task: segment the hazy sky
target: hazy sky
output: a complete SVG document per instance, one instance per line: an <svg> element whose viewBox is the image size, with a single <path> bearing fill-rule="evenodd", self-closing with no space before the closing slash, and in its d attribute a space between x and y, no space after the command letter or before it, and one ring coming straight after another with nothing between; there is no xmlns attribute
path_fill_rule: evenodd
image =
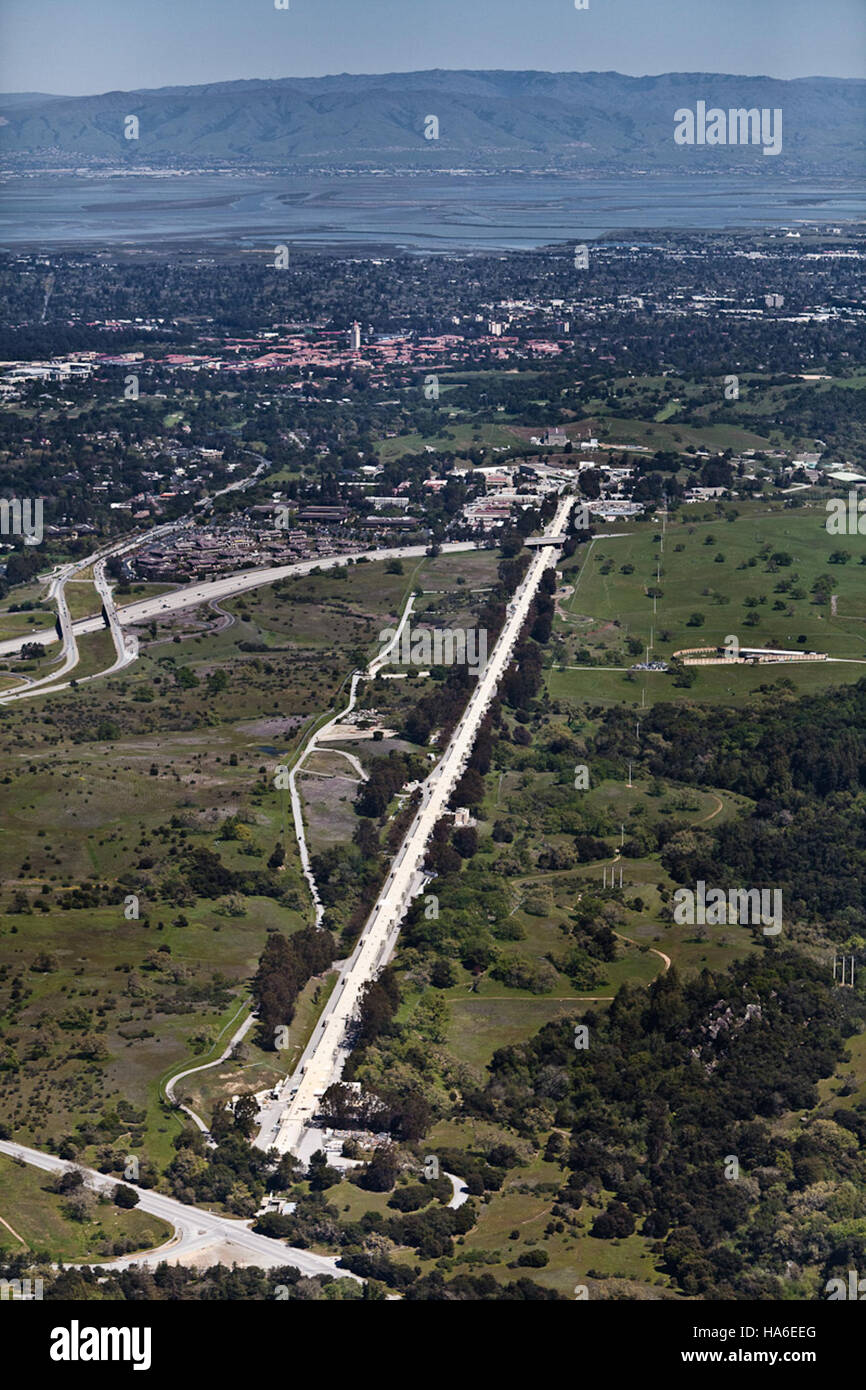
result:
<svg viewBox="0 0 866 1390"><path fill-rule="evenodd" d="M256 77L274 77L447 68L534 68L546 70L614 70L634 75L674 71L711 71L778 76L866 76L866 0L589 0L589 10L576 11L573 0L289 0L289 10L276 10L274 0L0 0L0 91L36 91L77 94Z"/></svg>

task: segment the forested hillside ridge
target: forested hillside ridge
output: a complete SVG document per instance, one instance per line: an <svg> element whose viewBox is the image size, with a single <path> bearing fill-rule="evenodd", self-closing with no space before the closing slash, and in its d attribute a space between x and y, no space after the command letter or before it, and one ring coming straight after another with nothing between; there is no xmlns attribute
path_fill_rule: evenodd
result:
<svg viewBox="0 0 866 1390"><path fill-rule="evenodd" d="M818 1082L830 1074L849 1037L866 1023L863 1000L827 985L826 970L793 951L772 950L721 975L706 971L686 984L673 968L646 991L622 988L605 1015L585 1015L589 1046L577 1051L572 1023L549 1024L531 1043L495 1053L484 1090L465 1098L467 1109L531 1137L550 1131L545 1154L560 1166L564 1180L555 1200L571 1219L591 1194L604 1199L590 1233L604 1240L626 1237L639 1228L683 1294L715 1299L815 1297L826 1281L865 1259L866 1242L861 1215L866 1194L866 1106L839 1106L798 1133L789 1123L795 1114L813 1110L819 1098Z"/></svg>
<svg viewBox="0 0 866 1390"><path fill-rule="evenodd" d="M671 823L653 838L644 826L640 833L640 852L659 849L662 862L677 881L780 886L793 918L819 925L828 938L840 943L850 936L863 939L866 913L866 679L855 685L801 700L768 698L749 711L656 704L643 721L644 743L640 755L634 755L633 721L623 708L606 711L591 747L600 758L621 757L624 751L650 775L697 786L726 788L754 802L750 814L714 827L682 829Z"/></svg>
<svg viewBox="0 0 866 1390"><path fill-rule="evenodd" d="M661 702L648 711L642 724L647 743L641 757L649 773L705 785L723 786L759 801L801 797L824 798L838 792L858 795L866 786L866 678L856 684L828 693L796 699L766 699L759 709L745 712L722 708L684 708ZM623 708L604 713L591 749L601 757L620 756L627 747L633 756L630 723Z"/></svg>
<svg viewBox="0 0 866 1390"><path fill-rule="evenodd" d="M662 172L692 166L713 169L713 148L685 150L674 141L675 113L703 99L709 109L783 109L787 142L776 161L787 175L824 174L828 143L832 144L837 175L863 171L860 136L863 82L819 77L788 80L714 73L673 73L635 78L615 72L439 71L235 81L75 97L20 94L0 98L0 151L18 167L52 167L71 155L85 163L124 166L160 164L198 169L228 164L273 169L412 169L466 167L479 169ZM756 150L734 146L727 150L726 170L754 170ZM138 134L132 141L125 134L130 114L138 118ZM430 134L430 112L437 116L436 135Z"/></svg>

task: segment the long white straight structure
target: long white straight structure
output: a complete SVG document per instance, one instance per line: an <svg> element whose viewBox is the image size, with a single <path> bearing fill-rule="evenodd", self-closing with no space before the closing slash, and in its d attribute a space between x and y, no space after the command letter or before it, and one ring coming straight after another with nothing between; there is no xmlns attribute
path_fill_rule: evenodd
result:
<svg viewBox="0 0 866 1390"><path fill-rule="evenodd" d="M518 638L545 570L556 562L559 552L554 545L536 550L525 577L508 606L506 622L463 715L438 764L423 785L421 803L351 957L345 962L334 990L290 1081L284 1085L289 1097L275 1122L273 1107L269 1107L256 1142L260 1147L297 1152L318 1108L319 1099L329 1085L339 1079L350 1050L346 1045L347 1030L357 1011L362 990L385 963L395 943L399 925L411 901L432 832L467 765L479 729L511 659ZM545 535L565 540L564 527L575 499L563 498Z"/></svg>

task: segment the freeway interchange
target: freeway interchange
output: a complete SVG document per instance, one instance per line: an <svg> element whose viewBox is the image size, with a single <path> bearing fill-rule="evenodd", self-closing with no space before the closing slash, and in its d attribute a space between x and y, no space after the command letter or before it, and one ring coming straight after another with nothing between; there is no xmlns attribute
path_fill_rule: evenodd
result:
<svg viewBox="0 0 866 1390"><path fill-rule="evenodd" d="M57 602L62 644L59 669L19 690L6 691L0 697L0 705L66 689L73 679L79 660L77 637L103 630L107 622L115 642L116 660L109 669L83 679L92 680L115 673L138 658L138 642L132 634L123 634L123 628L146 623L154 619L234 596L288 577L297 577L363 560L369 561L420 557L428 553L426 544L360 551L261 569L238 571L223 578L186 585L173 591L116 608L104 571L105 562L112 557L126 554L160 535L166 535L184 523L172 523L140 537L101 550L54 573L49 580L48 598ZM94 582L103 602L104 615L72 622L64 589L70 579L93 564ZM56 640L56 630L43 628L0 643L0 657L18 654L24 645L34 643L48 644ZM474 542L448 542L441 547L443 553L477 549Z"/></svg>
<svg viewBox="0 0 866 1390"><path fill-rule="evenodd" d="M58 567L43 580L48 584L47 598L57 603L57 625L61 639L58 669L34 680L22 676L22 687L0 693L0 706L69 688L81 659L76 638L110 628L115 649L115 661L109 668L81 679L91 681L116 673L138 659L138 638L122 631L125 626L145 623L169 613L181 611L223 599L293 575L302 575L363 559L412 558L426 553L426 545L358 552L263 569L238 572L213 581L189 585L154 598L116 608L104 567L108 559L128 555L143 546L194 524L192 516L186 516L108 545L80 560ZM65 595L68 582L93 565L94 585L102 601L103 615L73 622ZM253 473L232 483L196 504L197 510L211 511L214 499L232 492L248 490L273 466L269 460L255 455L258 461ZM57 639L55 629L42 629L0 643L0 657L18 654L26 644L49 645ZM446 543L441 547L444 552L477 548L473 543Z"/></svg>
<svg viewBox="0 0 866 1390"><path fill-rule="evenodd" d="M5 692L0 698L0 703L8 703L68 688L80 660L77 638L83 634L102 630L107 623L112 635L116 654L114 665L98 675L112 674L134 661L138 654L138 643L134 635L125 635L122 630L122 619L116 607L105 570L106 562L111 558L124 555L159 536L167 536L184 523L169 523L148 533L146 537L138 537L104 547L83 559L58 568L48 579L48 599L56 602L61 639L60 666L50 674L29 683L24 689ZM104 616L73 622L68 606L66 587L70 580L92 565L94 585L102 602ZM35 642L46 644L56 639L56 633L51 630L41 630L0 644L0 656L18 653L24 645Z"/></svg>

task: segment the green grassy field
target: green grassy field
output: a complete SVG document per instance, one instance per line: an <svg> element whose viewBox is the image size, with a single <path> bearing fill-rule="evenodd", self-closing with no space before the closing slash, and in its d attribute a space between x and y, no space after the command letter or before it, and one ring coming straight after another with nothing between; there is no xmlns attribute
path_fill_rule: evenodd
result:
<svg viewBox="0 0 866 1390"><path fill-rule="evenodd" d="M669 817L694 826L720 823L750 809L749 801L726 792L662 787L662 795L652 795L650 783L637 781L632 787L609 778L593 782L589 791L581 794L581 806L590 817L599 817L598 835L609 847L609 857L560 869L547 869L518 874L503 880L509 904L508 922L516 932L515 940L499 939L496 950L503 960L514 957L549 963L563 954L580 899L590 889L607 895L609 923L619 938L617 959L599 966L598 979L590 986L576 985L559 970L551 988L539 994L507 985L485 973L476 978L460 966L453 987L435 991L447 1004L447 1049L456 1061L481 1073L497 1049L529 1039L548 1021L561 1017L577 1018L593 1005L604 1008L622 984L647 985L673 962L685 975L705 968L722 969L756 949L750 932L725 927L696 929L677 926L662 917L663 895L675 886L656 856L644 858L620 857L621 824L629 837L639 826L666 822ZM491 822L501 819L515 832L515 851L532 860L542 847L568 855L574 837L543 830L544 808L556 784L549 774L526 770L490 776L481 829L481 853L497 853L489 837ZM407 987L400 1017L409 1021L424 994ZM611 893L612 869L622 870L623 890Z"/></svg>
<svg viewBox="0 0 866 1390"><path fill-rule="evenodd" d="M761 686L787 680L799 694L860 680L866 672L866 584L860 559L866 560L866 537L830 537L825 528L826 513L822 506L769 513L753 504L734 520L678 520L667 527L662 548L658 523L629 523L628 534L601 536L581 551L579 569L569 568L565 575L574 590L562 604L563 616L557 623L553 670L548 673L548 688L554 698L638 704L663 699L743 703ZM733 635L743 648L777 644L785 649L826 652L831 662L750 667L692 668L694 683L687 692L675 686L668 674L616 670L643 658L652 640L651 657L668 661L676 651L691 647L724 645ZM815 602L814 584L826 575L836 587L834 604ZM831 563L831 556L842 550L850 553L849 563ZM655 611L647 589L660 589ZM629 652L628 639L640 644L641 654Z"/></svg>
<svg viewBox="0 0 866 1390"><path fill-rule="evenodd" d="M115 1242L124 1242L130 1253L159 1246L171 1237L172 1228L160 1219L138 1210L122 1210L111 1203L94 1201L89 1215L82 1221L71 1219L64 1211L64 1198L50 1190L51 1177L39 1170L19 1164L0 1154L0 1253L11 1255L28 1252L38 1256L46 1251L51 1259L70 1261L98 1259L113 1253Z"/></svg>
<svg viewBox="0 0 866 1390"><path fill-rule="evenodd" d="M11 613L7 611L0 611L0 641L4 641L19 637L29 637L31 633L41 633L52 628L54 621L54 614L50 611L39 610L35 612L19 613ZM7 657L3 659L3 663L15 660ZM43 643L45 638L39 638Z"/></svg>
<svg viewBox="0 0 866 1390"><path fill-rule="evenodd" d="M408 454L422 454L426 445L437 451L465 452L473 448L491 449L495 447L508 449L515 446L519 441L507 425L498 423L462 424L455 419L446 418L438 435L429 437L414 433L382 439L377 445L377 457L384 463Z"/></svg>
<svg viewBox="0 0 866 1390"><path fill-rule="evenodd" d="M591 433L606 442L640 444L653 450L660 448L684 451L690 446L712 450L784 447L794 453L811 449L815 442L805 425L803 399L837 389L862 390L866 385L866 374L856 368L847 375L811 381L803 377L781 385L777 378L761 372L740 372L738 398L732 401L725 396L726 377L697 381L671 374L614 377L609 386L616 399L579 395L583 411L592 413ZM857 424L848 422L839 440L830 434L832 452L846 458L860 441Z"/></svg>
<svg viewBox="0 0 866 1390"><path fill-rule="evenodd" d="M770 438L732 424L719 424L696 426L679 423L648 421L600 413L592 422L594 435L603 443L623 447L631 444L646 447L652 451L661 450L685 451L689 446L713 452L723 452L729 448L738 451L752 449L760 452L770 446ZM567 429L567 433L587 430L583 421L581 426Z"/></svg>
<svg viewBox="0 0 866 1390"><path fill-rule="evenodd" d="M65 591L68 606L73 621L89 617L97 616L101 610L101 600L87 571L82 571L66 584Z"/></svg>
<svg viewBox="0 0 866 1390"><path fill-rule="evenodd" d="M561 1232L548 1231L555 1191L562 1179L558 1166L537 1157L525 1168L514 1169L503 1189L482 1207L477 1225L465 1239L465 1251L502 1256L491 1263L479 1264L479 1272L490 1272L505 1282L527 1274L540 1284L572 1297L578 1285L584 1285L593 1297L598 1295L597 1281L589 1273L629 1280L642 1284L667 1286L668 1280L658 1273L659 1259L649 1249L652 1242L637 1233L617 1241L591 1237L587 1232L600 1208L586 1203L576 1219ZM513 1265L521 1254L542 1250L548 1255L549 1262L544 1268L525 1270Z"/></svg>
<svg viewBox="0 0 866 1390"><path fill-rule="evenodd" d="M405 565L403 574L387 574L383 563L354 567L350 583L327 572L231 599L234 626L214 632L214 614L185 615L152 633L142 628L142 658L118 676L0 711L4 825L0 848L0 1064L5 1065L2 1116L21 1138L38 1144L76 1133L83 1160L101 1145L126 1143L160 1163L168 1160L181 1120L163 1105L161 1084L171 1073L220 1053L219 1038L235 1016L270 929L290 933L310 920L308 892L300 871L287 794L271 786L274 768L292 755L314 720L324 718L355 664L378 649L378 632L394 620L429 562L432 604L466 591L464 557ZM207 849L230 871L261 870L278 841L285 847L284 901L258 895L177 896L176 869L186 850ZM264 1086L286 1071L313 1025L331 983L314 999L316 983L302 993L291 1032L292 1054L277 1061L250 1042L237 1087ZM109 632L82 638L80 675L107 667L114 658ZM222 1067L190 1079L189 1092L209 1103L223 1091ZM495 555L472 556L471 581L481 587L495 575ZM122 1097L137 1110L136 1122L119 1126L114 1110ZM138 897L139 919L124 917L124 899ZM343 807L347 837L356 823L350 799ZM240 650L240 642L264 646L264 652Z"/></svg>

